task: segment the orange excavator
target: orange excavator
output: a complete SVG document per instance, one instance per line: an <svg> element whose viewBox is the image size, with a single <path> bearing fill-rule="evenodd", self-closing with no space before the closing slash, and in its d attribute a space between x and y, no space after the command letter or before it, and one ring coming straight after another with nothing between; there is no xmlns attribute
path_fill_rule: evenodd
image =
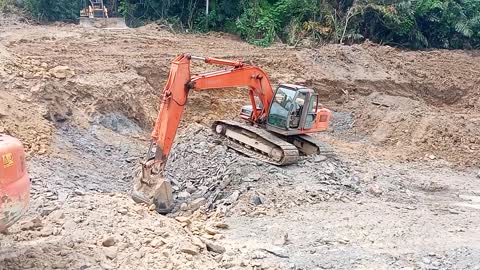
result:
<svg viewBox="0 0 480 270"><path fill-rule="evenodd" d="M30 198L30 179L26 169L24 148L19 140L10 136L4 134L0 134L0 218L0 232L2 232L14 223L27 211Z"/></svg>
<svg viewBox="0 0 480 270"><path fill-rule="evenodd" d="M303 86L288 84L282 84L274 91L267 75L261 68L240 62L206 57L198 57L185 54L181 54L176 57L172 63L167 82L162 94L159 113L151 136L152 140L145 159L141 163L141 168L137 173L132 194L134 200L141 203L154 204L158 213L169 213L174 207L172 188L170 182L164 178L163 172L174 141L184 108L190 91L200 91L214 89L224 89L239 87L247 89L251 105L242 107L240 115L244 123L233 121L215 121L212 127L213 131L223 138L227 146L245 155L276 165L287 165L297 162L300 155L331 154L323 144L307 134L327 130L332 113L319 103L319 97L313 90ZM191 60L198 60L210 64L226 66L226 69L195 75L191 74Z"/></svg>

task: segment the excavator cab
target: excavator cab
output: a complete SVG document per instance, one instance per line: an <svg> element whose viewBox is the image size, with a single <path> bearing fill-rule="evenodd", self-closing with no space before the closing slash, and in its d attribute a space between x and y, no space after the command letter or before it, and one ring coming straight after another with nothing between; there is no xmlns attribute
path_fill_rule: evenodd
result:
<svg viewBox="0 0 480 270"><path fill-rule="evenodd" d="M301 133L298 131L313 129L316 118L319 104L318 101L318 96L313 90L300 86L286 84L282 84L277 89L274 96L268 117L267 125L267 129L286 135L291 135Z"/></svg>

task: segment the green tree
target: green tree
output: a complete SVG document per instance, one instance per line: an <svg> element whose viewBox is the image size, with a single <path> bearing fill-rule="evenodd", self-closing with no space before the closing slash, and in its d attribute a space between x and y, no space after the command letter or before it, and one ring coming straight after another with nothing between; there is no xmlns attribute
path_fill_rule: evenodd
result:
<svg viewBox="0 0 480 270"><path fill-rule="evenodd" d="M76 0L25 0L24 4L27 10L36 18L40 20L46 20L50 21L61 20L77 20L79 16L80 6L80 1Z"/></svg>

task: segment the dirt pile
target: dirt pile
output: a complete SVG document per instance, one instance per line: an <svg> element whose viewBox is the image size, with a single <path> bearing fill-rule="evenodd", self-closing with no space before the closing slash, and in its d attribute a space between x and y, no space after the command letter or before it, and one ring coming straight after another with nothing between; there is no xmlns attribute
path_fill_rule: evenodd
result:
<svg viewBox="0 0 480 270"><path fill-rule="evenodd" d="M0 259L0 269L161 269L218 269L222 258L221 252L208 251L206 243L216 245L186 232L179 222L150 211L146 207L134 204L130 199L123 195L81 195L77 194L56 209L42 217L37 217L30 220L25 220L10 231L8 235L2 235Z"/></svg>
<svg viewBox="0 0 480 270"><path fill-rule="evenodd" d="M376 147L392 150L387 155L399 157L404 160L431 160L442 159L461 166L478 167L480 163L476 156L480 155L480 115L473 113L455 112L447 108L443 110L432 108L427 112L422 101L412 100L404 97L392 96L379 93L373 93L368 96L360 98L345 107L364 107L355 114L354 128L364 134L368 134L370 142Z"/></svg>
<svg viewBox="0 0 480 270"><path fill-rule="evenodd" d="M317 85L320 94L333 98L339 98L347 93L351 95L356 94L368 95L375 91L390 95L407 97L411 99L424 101L429 105L442 107L455 105L454 109L458 110L478 108L480 89L478 85L478 78L479 62L475 61L480 55L477 51L407 51L387 46L379 46L368 42L363 44L350 46L328 45L318 49L301 51L299 54L305 65L310 71L307 83Z"/></svg>
<svg viewBox="0 0 480 270"><path fill-rule="evenodd" d="M359 138L355 143L362 143L362 147L356 150L363 151L373 145L377 154L407 160L435 159L439 158L461 166L478 166L479 144L480 131L478 125L480 102L480 88L478 80L479 61L474 60L480 57L479 52L449 51L413 52L366 43L361 45L348 46L330 45L317 50L306 50L299 53L310 71L306 83L313 86L325 100L334 100L336 104L328 103L329 107L341 112L351 113L351 129L346 132ZM333 134L341 136L344 130Z"/></svg>

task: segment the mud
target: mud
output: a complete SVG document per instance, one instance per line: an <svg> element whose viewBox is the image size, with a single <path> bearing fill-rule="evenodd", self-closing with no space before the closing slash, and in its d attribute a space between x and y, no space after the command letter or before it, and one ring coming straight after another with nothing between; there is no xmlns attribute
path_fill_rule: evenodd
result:
<svg viewBox="0 0 480 270"><path fill-rule="evenodd" d="M29 155L28 163L33 185L31 207L23 220L0 237L0 269L412 269L477 269L480 256L479 221L480 91L478 77L480 64L478 51L437 51L411 52L367 43L353 46L330 45L320 48L292 48L279 44L266 48L254 47L226 34L183 34L167 32L163 27L155 25L123 30L84 28L73 25L34 26L18 22L0 25L0 132L11 134L23 140ZM236 119L240 107L249 102L244 89L229 89L191 94L166 172L173 184L177 203L175 213L166 217L157 214L144 205L134 205L127 195L132 179L132 173L147 150L150 130L156 115L159 96L168 72L169 61L180 52L242 60L263 67L274 83L289 82L311 86L321 95L323 104L334 111L331 130L315 136L333 146L337 154L334 159L320 156L304 158L296 165L280 168L250 159L228 149L210 131L208 125L215 119ZM194 72L216 69L201 63L195 63Z"/></svg>

